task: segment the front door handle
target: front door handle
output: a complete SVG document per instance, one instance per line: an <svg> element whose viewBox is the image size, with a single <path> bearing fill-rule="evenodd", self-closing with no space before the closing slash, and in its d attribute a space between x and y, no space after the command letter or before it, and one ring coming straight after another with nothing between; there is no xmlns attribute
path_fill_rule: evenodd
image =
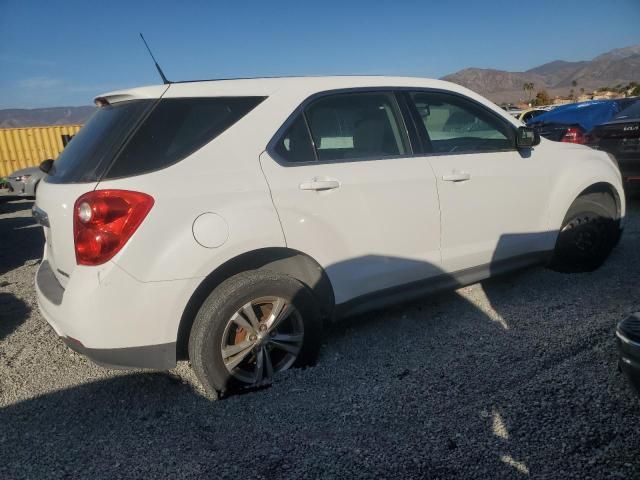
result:
<svg viewBox="0 0 640 480"><path fill-rule="evenodd" d="M442 178L443 181L454 182L460 182L467 181L471 179L471 175L469 173L463 172L459 172L455 171L451 173L443 175Z"/></svg>
<svg viewBox="0 0 640 480"><path fill-rule="evenodd" d="M324 180L314 179L309 182L302 183L298 186L302 190L324 191L327 190L335 189L340 187L340 182L336 180Z"/></svg>

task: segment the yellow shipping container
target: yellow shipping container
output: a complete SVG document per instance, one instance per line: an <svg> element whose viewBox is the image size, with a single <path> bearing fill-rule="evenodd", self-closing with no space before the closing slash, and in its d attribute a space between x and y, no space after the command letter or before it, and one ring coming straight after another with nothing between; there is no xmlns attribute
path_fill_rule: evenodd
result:
<svg viewBox="0 0 640 480"><path fill-rule="evenodd" d="M57 125L55 126L15 128L0 129L0 177L5 177L14 171L19 169L38 165L44 160L50 158L56 159L63 149L65 144L64 139L75 135L80 129L82 125Z"/></svg>

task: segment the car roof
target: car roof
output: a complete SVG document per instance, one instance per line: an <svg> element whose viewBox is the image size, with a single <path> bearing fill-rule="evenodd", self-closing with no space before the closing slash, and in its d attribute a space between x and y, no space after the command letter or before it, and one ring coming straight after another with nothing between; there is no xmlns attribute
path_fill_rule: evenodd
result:
<svg viewBox="0 0 640 480"><path fill-rule="evenodd" d="M110 103L140 99L216 97L235 96L257 96L286 98L287 102L296 103L317 93L335 90L363 88L409 88L442 90L460 94L475 100L506 118L516 126L521 125L515 118L492 102L465 87L447 81L420 77L386 76L354 76L273 77L230 79L178 82L160 85L155 85L111 92L97 97L96 101L103 97Z"/></svg>
<svg viewBox="0 0 640 480"><path fill-rule="evenodd" d="M463 87L446 81L419 77L381 76L348 76L269 77L209 80L175 82L168 84L147 86L105 93L96 98L105 98L111 103L132 99L157 98L161 96L168 98L207 96L270 96L282 91L290 90L311 93L334 89L395 87L400 88L409 87L443 89L465 93L470 92Z"/></svg>

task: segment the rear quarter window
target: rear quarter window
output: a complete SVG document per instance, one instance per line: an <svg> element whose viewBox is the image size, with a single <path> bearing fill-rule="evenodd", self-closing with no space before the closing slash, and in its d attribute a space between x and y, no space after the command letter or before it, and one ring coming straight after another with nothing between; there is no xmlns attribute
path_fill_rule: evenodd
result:
<svg viewBox="0 0 640 480"><path fill-rule="evenodd" d="M107 171L105 178L110 179L137 175L161 169L178 162L205 145L229 128L265 99L263 97L218 97L214 98L181 98L161 100L138 129Z"/></svg>

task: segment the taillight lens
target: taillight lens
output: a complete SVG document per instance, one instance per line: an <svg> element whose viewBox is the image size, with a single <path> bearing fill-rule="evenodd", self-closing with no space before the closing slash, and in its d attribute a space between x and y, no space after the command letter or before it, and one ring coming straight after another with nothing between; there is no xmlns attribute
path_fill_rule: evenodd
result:
<svg viewBox="0 0 640 480"><path fill-rule="evenodd" d="M126 243L142 222L154 204L154 199L149 195L138 192L123 190L99 190L84 194L76 200L74 208L74 236L76 260L78 265L100 265L112 258Z"/></svg>
<svg viewBox="0 0 640 480"><path fill-rule="evenodd" d="M587 137L580 128L574 127L569 127L566 131L564 135L561 140L563 142L568 143L585 144L587 141Z"/></svg>

